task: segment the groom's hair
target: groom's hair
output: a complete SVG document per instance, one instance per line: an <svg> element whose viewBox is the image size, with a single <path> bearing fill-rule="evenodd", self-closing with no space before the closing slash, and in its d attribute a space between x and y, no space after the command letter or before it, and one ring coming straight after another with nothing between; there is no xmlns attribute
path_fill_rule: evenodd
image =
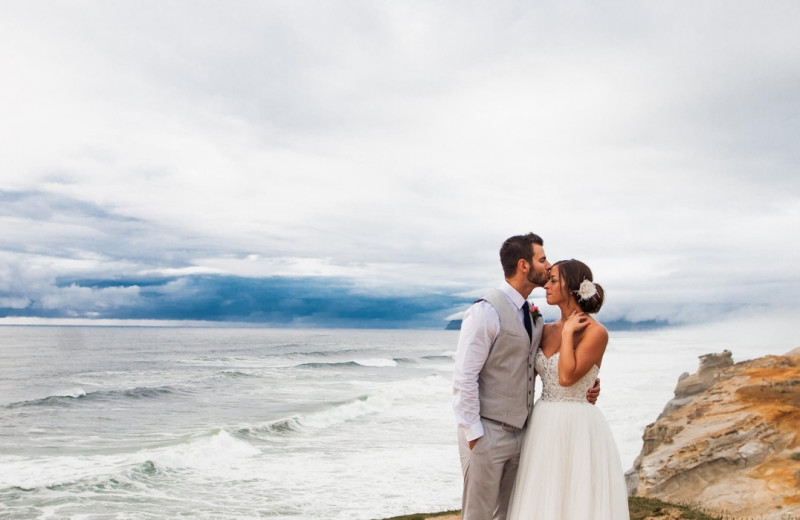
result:
<svg viewBox="0 0 800 520"><path fill-rule="evenodd" d="M516 272L518 261L522 259L532 262L533 255L532 250L533 243L543 247L543 241L541 237L533 233L529 233L525 235L519 235L508 238L501 247L500 252L500 259L506 279L512 277Z"/></svg>

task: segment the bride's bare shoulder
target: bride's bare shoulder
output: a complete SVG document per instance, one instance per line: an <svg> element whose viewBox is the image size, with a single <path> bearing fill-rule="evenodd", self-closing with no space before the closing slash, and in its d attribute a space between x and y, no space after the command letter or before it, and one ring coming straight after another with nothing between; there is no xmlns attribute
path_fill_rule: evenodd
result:
<svg viewBox="0 0 800 520"><path fill-rule="evenodd" d="M592 317L590 321L590 324L596 329L604 331L607 335L608 332L606 328L603 324Z"/></svg>
<svg viewBox="0 0 800 520"><path fill-rule="evenodd" d="M604 341L608 341L608 332L605 326L601 323L593 318L590 318L589 325L586 327L584 335L586 337L590 337L599 339Z"/></svg>

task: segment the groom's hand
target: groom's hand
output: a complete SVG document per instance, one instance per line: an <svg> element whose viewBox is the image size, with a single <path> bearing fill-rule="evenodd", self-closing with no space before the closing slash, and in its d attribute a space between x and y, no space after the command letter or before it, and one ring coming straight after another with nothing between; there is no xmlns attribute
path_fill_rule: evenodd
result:
<svg viewBox="0 0 800 520"><path fill-rule="evenodd" d="M601 379L597 378L593 387L588 390L586 395L587 399L591 404L595 404L599 395L600 391L600 380Z"/></svg>
<svg viewBox="0 0 800 520"><path fill-rule="evenodd" d="M469 441L468 443L470 451L472 451L474 447L477 443L480 438L479 436L479 438Z"/></svg>

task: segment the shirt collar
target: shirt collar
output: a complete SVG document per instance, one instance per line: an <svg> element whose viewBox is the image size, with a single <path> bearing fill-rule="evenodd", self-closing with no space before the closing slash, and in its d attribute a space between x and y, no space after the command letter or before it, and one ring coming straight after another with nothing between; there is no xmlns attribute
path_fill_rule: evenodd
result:
<svg viewBox="0 0 800 520"><path fill-rule="evenodd" d="M517 308L517 309L521 309L523 305L526 300L519 292L506 281L505 280L499 288L511 301Z"/></svg>

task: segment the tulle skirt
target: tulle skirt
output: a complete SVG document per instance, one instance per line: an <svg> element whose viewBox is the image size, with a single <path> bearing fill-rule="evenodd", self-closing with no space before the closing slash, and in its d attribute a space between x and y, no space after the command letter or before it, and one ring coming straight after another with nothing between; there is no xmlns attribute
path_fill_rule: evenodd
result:
<svg viewBox="0 0 800 520"><path fill-rule="evenodd" d="M629 516L626 486L618 452L606 420L596 406L587 403L538 401L535 405L528 424L508 517L511 520L628 520Z"/></svg>

